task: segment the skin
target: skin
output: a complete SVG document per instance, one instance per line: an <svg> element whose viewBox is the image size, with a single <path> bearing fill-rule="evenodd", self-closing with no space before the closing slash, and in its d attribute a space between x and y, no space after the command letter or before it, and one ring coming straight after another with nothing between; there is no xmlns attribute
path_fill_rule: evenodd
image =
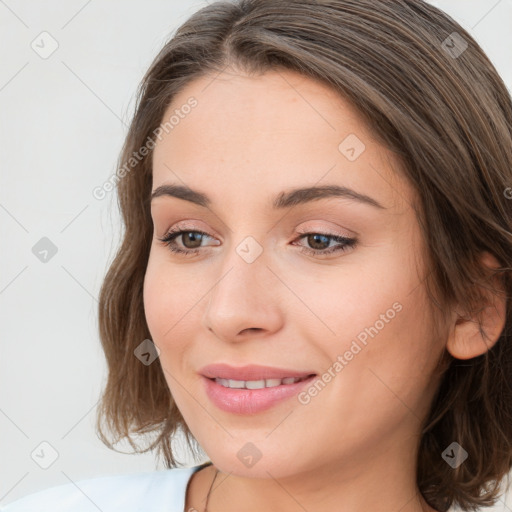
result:
<svg viewBox="0 0 512 512"><path fill-rule="evenodd" d="M408 512L431 511L415 487L416 458L422 422L440 380L434 370L445 345L455 356L460 345L455 317L440 329L447 335L435 339L425 286L424 245L412 206L415 192L397 171L398 164L391 153L378 143L352 106L324 85L290 71L272 71L253 78L231 69L218 76L201 77L187 86L172 100L164 119L194 95L199 104L156 144L153 157L153 190L165 183L185 184L207 194L213 202L207 209L178 198L161 196L151 204L154 232L144 285L145 316L170 390L189 428L215 466L200 471L192 478L184 510L204 510L205 498L217 468L220 472L208 502L208 511L361 511ZM222 362L237 366L251 363L324 373L364 329L373 325L397 302L402 308L344 367L307 405L293 397L264 412L244 417L219 410L207 397L198 370L209 363ZM380 209L346 198L323 199L276 212L268 206L275 195L290 188L326 184L344 185L378 200L385 208ZM186 231L205 231L199 254L187 257L174 253L159 239L180 222ZM309 241L302 233L324 233L358 238L356 246L321 257L322 248L340 245L334 240ZM350 134L355 134L367 147L355 161L349 161L337 146ZM250 265L236 251L238 244L251 235L261 246L262 254ZM263 454L253 467L246 467L236 454L249 441ZM463 345L466 357L483 350L479 341ZM192 249L199 244L180 236L175 242L181 249ZM317 256L301 253L301 247L319 250Z"/></svg>

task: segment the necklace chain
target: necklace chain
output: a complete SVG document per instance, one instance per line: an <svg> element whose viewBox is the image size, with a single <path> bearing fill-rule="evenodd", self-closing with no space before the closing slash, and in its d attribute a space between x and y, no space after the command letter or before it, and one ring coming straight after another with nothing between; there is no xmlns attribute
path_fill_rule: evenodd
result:
<svg viewBox="0 0 512 512"><path fill-rule="evenodd" d="M217 477L218 473L218 469L217 468L215 474L214 479L213 479L207 494L205 507L204 512L208 512L208 504L211 491L213 487L213 485Z"/></svg>

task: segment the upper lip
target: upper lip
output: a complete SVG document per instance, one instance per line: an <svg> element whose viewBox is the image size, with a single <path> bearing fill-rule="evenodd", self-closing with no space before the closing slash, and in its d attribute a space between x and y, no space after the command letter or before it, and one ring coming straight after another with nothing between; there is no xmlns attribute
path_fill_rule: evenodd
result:
<svg viewBox="0 0 512 512"><path fill-rule="evenodd" d="M316 375L315 372L280 368L255 365L248 365L239 367L235 367L221 363L207 365L198 371L199 373L208 378L212 379L217 378L248 381L251 380L276 379L283 379L289 377L294 377L299 378L306 377L310 375Z"/></svg>

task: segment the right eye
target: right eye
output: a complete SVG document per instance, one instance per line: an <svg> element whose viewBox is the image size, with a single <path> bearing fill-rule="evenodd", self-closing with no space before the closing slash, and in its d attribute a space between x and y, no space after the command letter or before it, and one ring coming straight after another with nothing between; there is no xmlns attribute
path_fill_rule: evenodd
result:
<svg viewBox="0 0 512 512"><path fill-rule="evenodd" d="M198 230L171 229L164 237L158 239L170 248L171 252L187 255L193 255L198 253L201 246L202 237L211 237L205 232ZM182 243L186 247L183 249L177 245L176 239L181 236L182 238ZM188 249L185 244L196 244L199 239L199 245Z"/></svg>

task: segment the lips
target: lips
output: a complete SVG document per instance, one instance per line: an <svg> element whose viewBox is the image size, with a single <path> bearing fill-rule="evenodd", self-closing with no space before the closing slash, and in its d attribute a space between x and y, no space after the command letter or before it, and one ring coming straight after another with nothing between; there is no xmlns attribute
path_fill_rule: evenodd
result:
<svg viewBox="0 0 512 512"><path fill-rule="evenodd" d="M223 371L224 375L235 376L242 375L246 378L226 379L202 376L203 389L206 395L213 404L222 411L236 415L251 415L258 414L278 406L293 398L316 379L316 374L310 374L299 371L266 367L248 367L234 368L224 364L222 368L216 365L215 367L206 367L201 370L209 375L215 375ZM282 374L307 376L296 382L288 383L270 378L261 379L261 375L284 375ZM262 387L263 383L270 385ZM291 377L284 377L285 381ZM254 380L254 374L258 380ZM245 386L240 387L241 383Z"/></svg>
<svg viewBox="0 0 512 512"><path fill-rule="evenodd" d="M216 378L243 381L254 381L270 379L299 378L306 377L317 374L313 371L305 371L255 365L248 365L240 367L235 367L221 363L207 365L198 371L200 374L210 379Z"/></svg>

